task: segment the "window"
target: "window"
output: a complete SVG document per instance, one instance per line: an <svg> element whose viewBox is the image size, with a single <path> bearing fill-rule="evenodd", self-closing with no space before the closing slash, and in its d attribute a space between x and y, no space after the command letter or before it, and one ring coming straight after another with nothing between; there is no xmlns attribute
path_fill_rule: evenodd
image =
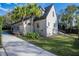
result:
<svg viewBox="0 0 79 59"><path fill-rule="evenodd" d="M28 25L31 25L31 23L28 23Z"/></svg>
<svg viewBox="0 0 79 59"><path fill-rule="evenodd" d="M27 24L26 20L25 23L26 24Z"/></svg>
<svg viewBox="0 0 79 59"><path fill-rule="evenodd" d="M77 23L77 21L74 22Z"/></svg>
<svg viewBox="0 0 79 59"><path fill-rule="evenodd" d="M39 28L39 23L37 23L37 28Z"/></svg>
<svg viewBox="0 0 79 59"><path fill-rule="evenodd" d="M54 10L53 12L53 18L54 16Z"/></svg>
<svg viewBox="0 0 79 59"><path fill-rule="evenodd" d="M43 29L40 30L43 32Z"/></svg>
<svg viewBox="0 0 79 59"><path fill-rule="evenodd" d="M48 22L48 26L50 26L50 22Z"/></svg>
<svg viewBox="0 0 79 59"><path fill-rule="evenodd" d="M15 32L19 31L19 27L18 26L14 26L14 30Z"/></svg>
<svg viewBox="0 0 79 59"><path fill-rule="evenodd" d="M56 27L56 23L55 22L54 27Z"/></svg>

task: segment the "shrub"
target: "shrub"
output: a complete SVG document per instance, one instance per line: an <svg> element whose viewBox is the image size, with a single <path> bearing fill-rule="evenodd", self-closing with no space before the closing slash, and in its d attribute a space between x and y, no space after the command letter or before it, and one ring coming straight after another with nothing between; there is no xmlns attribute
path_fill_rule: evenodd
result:
<svg viewBox="0 0 79 59"><path fill-rule="evenodd" d="M29 39L39 39L39 34L34 32L30 32L26 34L25 37Z"/></svg>

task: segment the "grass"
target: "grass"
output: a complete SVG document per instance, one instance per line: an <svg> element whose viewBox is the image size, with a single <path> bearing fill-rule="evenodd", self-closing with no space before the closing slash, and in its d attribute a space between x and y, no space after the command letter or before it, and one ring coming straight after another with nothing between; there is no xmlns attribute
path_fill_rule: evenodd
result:
<svg viewBox="0 0 79 59"><path fill-rule="evenodd" d="M0 37L0 46L1 44L1 35Z"/></svg>
<svg viewBox="0 0 79 59"><path fill-rule="evenodd" d="M0 37L0 48L2 48L1 36Z"/></svg>
<svg viewBox="0 0 79 59"><path fill-rule="evenodd" d="M79 56L79 45L74 44L75 42L75 38L77 38L77 36L75 35L71 35L67 36L63 35L57 35L52 38L47 38L41 37L38 39L33 39L35 40L31 39L27 39L26 37L20 37L27 41L32 43L48 51L57 55L64 56Z"/></svg>

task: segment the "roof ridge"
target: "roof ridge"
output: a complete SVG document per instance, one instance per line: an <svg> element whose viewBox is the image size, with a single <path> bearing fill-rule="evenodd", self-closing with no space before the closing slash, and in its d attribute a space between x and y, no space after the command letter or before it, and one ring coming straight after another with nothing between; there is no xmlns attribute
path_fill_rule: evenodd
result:
<svg viewBox="0 0 79 59"><path fill-rule="evenodd" d="M52 3L48 6L44 8L47 9L50 7L52 7L53 3Z"/></svg>
<svg viewBox="0 0 79 59"><path fill-rule="evenodd" d="M39 18L40 17L36 17L35 22L36 20L45 19L46 18L50 10L53 5L54 4L49 4L51 5L47 6L45 10L43 15Z"/></svg>

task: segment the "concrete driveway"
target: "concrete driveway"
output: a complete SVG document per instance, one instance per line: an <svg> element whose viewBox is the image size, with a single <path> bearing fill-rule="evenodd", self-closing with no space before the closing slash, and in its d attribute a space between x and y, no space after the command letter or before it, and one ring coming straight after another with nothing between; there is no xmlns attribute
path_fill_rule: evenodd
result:
<svg viewBox="0 0 79 59"><path fill-rule="evenodd" d="M21 39L15 36L8 34L2 34L2 42L4 49L5 47L5 52L7 52L2 54L2 55L15 56L56 56L56 55L42 49L36 46ZM4 51L3 50L3 52L4 52ZM0 54L1 54L1 53L0 52Z"/></svg>

